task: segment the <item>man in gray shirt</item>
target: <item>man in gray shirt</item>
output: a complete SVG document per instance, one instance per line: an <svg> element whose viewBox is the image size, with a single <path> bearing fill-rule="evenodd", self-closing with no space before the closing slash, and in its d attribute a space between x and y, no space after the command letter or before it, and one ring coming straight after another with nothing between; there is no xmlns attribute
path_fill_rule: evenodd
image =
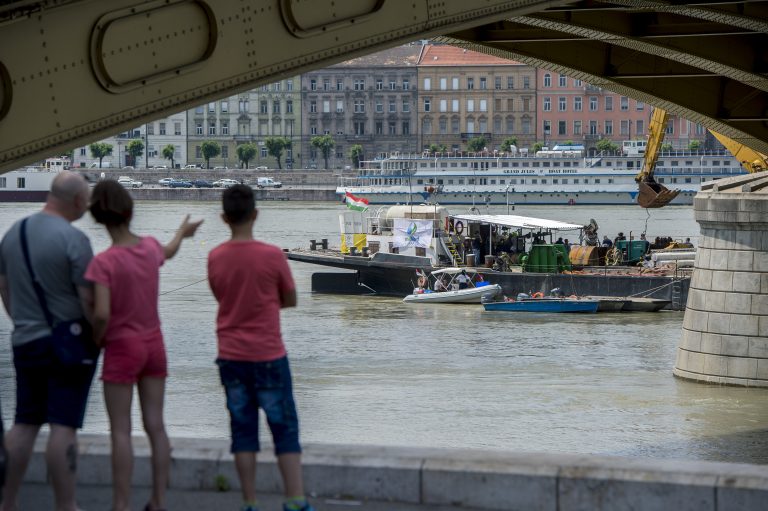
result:
<svg viewBox="0 0 768 511"><path fill-rule="evenodd" d="M56 360L51 329L36 294L24 257L21 241L21 221L17 221L0 242L0 295L6 310L14 323L12 338L17 391L15 421L5 439L8 455L7 474L0 511L17 510L17 497L41 424L50 423L50 431L46 458L55 496L57 511L76 511L75 493L77 449L76 444L76 430L82 426L88 394L96 365L64 366ZM89 315L92 307L92 290L83 275L93 255L88 237L70 224L86 213L90 189L81 175L62 171L54 179L43 210L27 218L25 228L30 262L40 284L54 322L74 320Z"/></svg>

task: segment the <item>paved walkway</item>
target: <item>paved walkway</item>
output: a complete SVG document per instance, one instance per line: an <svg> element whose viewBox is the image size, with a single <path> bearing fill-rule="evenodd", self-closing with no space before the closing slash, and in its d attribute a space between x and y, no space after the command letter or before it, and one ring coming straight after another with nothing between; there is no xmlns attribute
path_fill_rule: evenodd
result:
<svg viewBox="0 0 768 511"><path fill-rule="evenodd" d="M190 491L168 490L168 510L173 511L239 511L241 502L239 492L233 491L216 493L203 491ZM318 511L433 511L452 511L460 509L453 507L420 505L352 500L319 499L309 499ZM25 484L19 502L21 511L41 511L53 509L53 495L50 486L39 484ZM108 511L111 506L111 489L103 486L78 485L78 502L83 511ZM282 497L275 495L264 495L259 497L261 511L281 511ZM149 498L149 488L137 488L133 494L133 509L140 510ZM461 507L461 511L472 511L472 508Z"/></svg>

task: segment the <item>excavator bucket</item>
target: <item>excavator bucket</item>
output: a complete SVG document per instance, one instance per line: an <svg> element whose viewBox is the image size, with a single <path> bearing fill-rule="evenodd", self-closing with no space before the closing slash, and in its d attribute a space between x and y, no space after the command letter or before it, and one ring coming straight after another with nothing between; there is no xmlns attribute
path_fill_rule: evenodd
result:
<svg viewBox="0 0 768 511"><path fill-rule="evenodd" d="M679 190L671 190L651 179L652 180L638 181L639 191L637 198L637 203L644 208L658 208L666 206L670 202L679 194Z"/></svg>

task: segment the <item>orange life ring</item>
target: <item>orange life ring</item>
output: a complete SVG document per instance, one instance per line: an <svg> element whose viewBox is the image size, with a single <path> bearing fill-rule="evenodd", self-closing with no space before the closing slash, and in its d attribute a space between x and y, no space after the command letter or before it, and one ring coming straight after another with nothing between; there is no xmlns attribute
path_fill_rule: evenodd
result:
<svg viewBox="0 0 768 511"><path fill-rule="evenodd" d="M420 288L424 288L426 286L427 282L427 281L426 277L422 276L421 275L418 279L418 285Z"/></svg>
<svg viewBox="0 0 768 511"><path fill-rule="evenodd" d="M544 297L544 293L542 292L537 292L532 295L532 298L542 298Z"/></svg>
<svg viewBox="0 0 768 511"><path fill-rule="evenodd" d="M463 232L464 226L463 222L459 220L455 222L454 227L455 231L457 235L461 235Z"/></svg>

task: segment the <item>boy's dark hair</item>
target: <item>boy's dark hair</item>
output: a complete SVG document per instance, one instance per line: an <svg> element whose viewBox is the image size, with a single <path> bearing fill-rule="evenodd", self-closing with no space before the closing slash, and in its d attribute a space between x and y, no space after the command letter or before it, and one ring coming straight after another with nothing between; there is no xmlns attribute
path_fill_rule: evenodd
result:
<svg viewBox="0 0 768 511"><path fill-rule="evenodd" d="M243 223L250 219L256 205L253 190L248 186L242 184L238 184L225 189L222 195L222 203L224 215L228 223L235 225Z"/></svg>
<svg viewBox="0 0 768 511"><path fill-rule="evenodd" d="M105 180L99 182L92 190L89 209L96 222L108 226L118 226L129 223L132 217L133 209L133 200L125 188L121 184L114 180Z"/></svg>

